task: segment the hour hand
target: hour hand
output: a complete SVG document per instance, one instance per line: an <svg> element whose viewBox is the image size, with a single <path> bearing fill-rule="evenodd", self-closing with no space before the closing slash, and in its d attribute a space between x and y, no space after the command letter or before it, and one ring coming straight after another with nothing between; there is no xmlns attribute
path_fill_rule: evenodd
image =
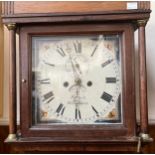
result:
<svg viewBox="0 0 155 155"><path fill-rule="evenodd" d="M82 74L82 72L80 68L80 65L76 62L75 66L80 74Z"/></svg>
<svg viewBox="0 0 155 155"><path fill-rule="evenodd" d="M46 60L43 60L44 64L54 67L55 65L45 61Z"/></svg>

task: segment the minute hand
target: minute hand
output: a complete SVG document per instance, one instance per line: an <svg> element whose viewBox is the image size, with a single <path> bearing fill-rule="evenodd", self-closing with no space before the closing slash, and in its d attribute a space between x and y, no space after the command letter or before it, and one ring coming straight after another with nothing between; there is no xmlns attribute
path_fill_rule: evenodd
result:
<svg viewBox="0 0 155 155"><path fill-rule="evenodd" d="M70 55L71 64L72 66L75 79L75 80L78 79L79 79L79 77L75 66L72 60L71 56Z"/></svg>

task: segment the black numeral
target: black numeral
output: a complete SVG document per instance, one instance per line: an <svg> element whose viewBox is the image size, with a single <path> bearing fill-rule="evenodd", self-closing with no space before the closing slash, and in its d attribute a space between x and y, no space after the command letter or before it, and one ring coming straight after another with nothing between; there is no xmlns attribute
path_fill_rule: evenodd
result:
<svg viewBox="0 0 155 155"><path fill-rule="evenodd" d="M106 77L106 83L116 83L116 77Z"/></svg>
<svg viewBox="0 0 155 155"><path fill-rule="evenodd" d="M51 91L47 93L42 97L44 98L43 101L45 101L49 99L49 100L54 97L54 95L52 91Z"/></svg>
<svg viewBox="0 0 155 155"><path fill-rule="evenodd" d="M46 103L47 104L51 102L54 98L55 97L51 97Z"/></svg>
<svg viewBox="0 0 155 155"><path fill-rule="evenodd" d="M96 45L95 48L94 48L92 53L91 56L93 56L98 47L98 45Z"/></svg>
<svg viewBox="0 0 155 155"><path fill-rule="evenodd" d="M63 57L66 55L63 49L64 48L58 47L57 48L57 52Z"/></svg>
<svg viewBox="0 0 155 155"><path fill-rule="evenodd" d="M82 44L79 42L75 42L77 43L73 43L74 47L76 53L81 53L82 51Z"/></svg>
<svg viewBox="0 0 155 155"><path fill-rule="evenodd" d="M112 96L109 94L105 92L104 91L101 97L102 99L108 102L110 102L112 100Z"/></svg>
<svg viewBox="0 0 155 155"><path fill-rule="evenodd" d="M50 79L41 79L43 80L39 80L40 84L50 84Z"/></svg>
<svg viewBox="0 0 155 155"><path fill-rule="evenodd" d="M97 110L92 106L91 106L93 111L95 112L98 117L99 115L99 114Z"/></svg>
<svg viewBox="0 0 155 155"><path fill-rule="evenodd" d="M47 65L54 67L55 65L47 62L43 60L43 62Z"/></svg>
<svg viewBox="0 0 155 155"><path fill-rule="evenodd" d="M111 63L113 60L114 59L109 59L111 60L108 60L100 65L102 66L103 67L104 67Z"/></svg>
<svg viewBox="0 0 155 155"><path fill-rule="evenodd" d="M56 110L56 113L58 113L58 115L63 115L65 108L63 104L61 102L60 104Z"/></svg>

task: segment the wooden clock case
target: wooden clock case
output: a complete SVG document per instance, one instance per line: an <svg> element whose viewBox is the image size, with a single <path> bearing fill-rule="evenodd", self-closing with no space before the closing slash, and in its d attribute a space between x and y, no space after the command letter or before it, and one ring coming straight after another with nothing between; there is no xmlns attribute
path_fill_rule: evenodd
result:
<svg viewBox="0 0 155 155"><path fill-rule="evenodd" d="M8 27L10 34L10 101L9 105L10 111L9 135L6 141L12 146L14 152L48 151L57 152L70 152L74 151L79 152L90 152L117 151L134 151L138 143L152 141L148 133L147 97L145 50L145 27L150 15L150 9L149 2L133 2L129 5L137 5L137 9L126 9L130 2L48 2L23 2L3 2L3 22ZM32 73L31 69L32 67L31 40L32 36L49 35L62 35L101 34L117 34L121 35L122 76L123 82L122 94L123 112L123 124L102 126L90 125L45 125L32 125L32 97L31 93L32 87ZM140 70L139 74L140 88L140 105L141 119L140 126L137 126L136 122L135 103L135 90L134 37L134 31L138 28L139 32L139 66ZM20 78L20 123L19 130L17 133L16 112L17 99L16 72L16 54L19 54ZM19 53L16 52L16 33L18 33L20 38L19 45Z"/></svg>

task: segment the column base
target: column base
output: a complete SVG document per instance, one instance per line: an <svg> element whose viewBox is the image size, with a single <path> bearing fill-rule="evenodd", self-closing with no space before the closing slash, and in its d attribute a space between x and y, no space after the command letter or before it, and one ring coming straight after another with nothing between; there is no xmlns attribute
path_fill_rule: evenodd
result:
<svg viewBox="0 0 155 155"><path fill-rule="evenodd" d="M143 142L152 142L153 141L153 137L152 139L149 134L144 133L140 133L139 135L141 138Z"/></svg>
<svg viewBox="0 0 155 155"><path fill-rule="evenodd" d="M17 135L15 134L9 134L6 140L4 141L7 142L12 142L17 141Z"/></svg>

